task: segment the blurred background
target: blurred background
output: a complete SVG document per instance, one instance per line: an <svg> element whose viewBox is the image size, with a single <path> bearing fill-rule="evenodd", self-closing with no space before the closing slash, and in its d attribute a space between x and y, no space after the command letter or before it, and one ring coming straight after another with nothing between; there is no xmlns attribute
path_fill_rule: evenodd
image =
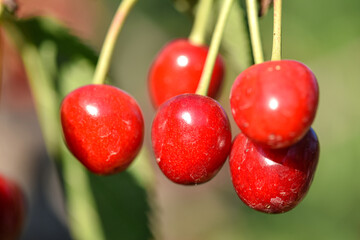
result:
<svg viewBox="0 0 360 240"><path fill-rule="evenodd" d="M147 161L151 163L156 178L154 193L150 196L154 215L151 223L156 239L174 240L259 239L360 239L360 210L357 205L360 201L360 96L360 0L328 1L283 1L283 58L301 61L311 68L317 77L320 87L320 101L317 116L313 126L319 137L321 149L319 163L315 178L307 196L297 207L288 213L277 215L267 215L250 209L242 203L233 189L227 163L213 180L203 185L186 187L174 184L165 178L157 167L151 153L150 142L150 127L154 112L147 90L147 72L152 60L163 45L174 38L187 37L191 29L192 17L187 11L187 3L197 2L181 0L155 0L149 1L139 0L125 24L117 45L110 74L114 84L132 94L138 101L143 111L146 124L144 148L149 149ZM26 190L28 214L22 240L71 239L67 225L62 187L53 162L47 155L25 74L20 59L9 40L4 37L3 83L0 106L0 172L18 182ZM31 0L18 0L18 15L24 17L41 14L51 15L59 19L88 44L98 52L100 48L108 26L119 2L114 0ZM221 50L229 66L226 75L226 81L219 100L230 116L228 96L230 87L237 74L248 66L240 66L230 59L228 52ZM260 21L265 58L270 60L272 40L272 9ZM238 131L236 125L232 123L234 136ZM240 41L238 45L247 45Z"/></svg>

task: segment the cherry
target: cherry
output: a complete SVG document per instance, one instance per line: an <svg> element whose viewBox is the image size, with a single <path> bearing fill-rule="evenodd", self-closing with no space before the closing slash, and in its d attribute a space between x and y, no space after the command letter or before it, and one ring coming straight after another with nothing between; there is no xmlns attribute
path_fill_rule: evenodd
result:
<svg viewBox="0 0 360 240"><path fill-rule="evenodd" d="M255 143L241 133L235 138L230 155L230 168L233 185L238 195L243 202L251 208L266 213L280 213L288 211L295 207L304 197L307 193L314 176L319 156L319 143L316 134L311 128L303 139L291 147L279 149L271 149Z"/></svg>
<svg viewBox="0 0 360 240"><path fill-rule="evenodd" d="M280 61L271 61L251 66L240 74L235 81L231 89L230 100L232 113L236 123L244 134L252 140L272 148L277 148L290 146L301 139L309 129L314 119L316 112L318 103L319 93L317 81L314 75L310 69L302 63L291 60L282 60Z"/></svg>
<svg viewBox="0 0 360 240"><path fill-rule="evenodd" d="M8 179L7 179L0 175L0 239L5 240L14 240L19 238L24 223L25 213L25 201L24 196L22 191L17 184Z"/></svg>
<svg viewBox="0 0 360 240"><path fill-rule="evenodd" d="M152 125L152 143L157 162L163 173L173 182L186 185L203 183L213 178L223 165L230 151L231 145L231 131L229 121L225 112L218 102L209 97L193 94L182 94L171 99L161 105L157 112Z"/></svg>
<svg viewBox="0 0 360 240"><path fill-rule="evenodd" d="M144 128L142 113L136 101L127 93L113 86L93 84L81 87L68 94L63 101L61 107L61 121L65 140L69 149L78 160L92 172L101 175L117 173L127 168L139 151L143 142Z"/></svg>
<svg viewBox="0 0 360 240"><path fill-rule="evenodd" d="M180 94L187 93L195 93L199 82L208 52L208 47L202 46L194 45L186 39L177 39L167 44L158 54L151 66L148 77L150 95L154 106L157 107L169 99ZM218 91L223 79L224 71L224 66L222 58L218 55L216 59L208 92L208 96L214 97Z"/></svg>

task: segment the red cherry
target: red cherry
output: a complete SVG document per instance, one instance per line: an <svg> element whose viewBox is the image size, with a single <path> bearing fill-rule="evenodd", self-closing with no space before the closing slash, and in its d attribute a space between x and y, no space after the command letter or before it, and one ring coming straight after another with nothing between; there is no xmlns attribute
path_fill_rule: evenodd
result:
<svg viewBox="0 0 360 240"><path fill-rule="evenodd" d="M220 169L228 156L231 146L231 131L229 121L225 112L218 102L208 97L194 94L184 94L173 98L162 105L158 110L152 125L152 143L157 162L163 173L173 182L186 185L203 183L210 180Z"/></svg>
<svg viewBox="0 0 360 240"><path fill-rule="evenodd" d="M272 61L254 65L242 72L235 81L232 87L230 97L231 108L233 116L237 124L243 133L252 140L272 148L277 148L290 146L301 139L309 129L315 117L318 103L319 93L317 81L314 75L310 69L300 62L289 60L283 60L281 61Z"/></svg>
<svg viewBox="0 0 360 240"><path fill-rule="evenodd" d="M148 77L150 94L155 107L159 106L167 100L175 96L185 93L195 93L199 82L208 52L208 47L202 46L194 45L186 39L178 39L169 43L159 52L150 69ZM218 91L223 79L224 71L224 66L222 58L218 55L216 59L208 92L208 96L214 97Z"/></svg>
<svg viewBox="0 0 360 240"><path fill-rule="evenodd" d="M94 173L103 175L116 173L126 169L133 160L139 151L143 142L144 128L142 113L136 101L127 93L115 87L107 85L88 85L77 89L68 94L63 101L61 107L61 121L65 140L69 149L79 161Z"/></svg>
<svg viewBox="0 0 360 240"><path fill-rule="evenodd" d="M230 155L230 168L233 185L238 195L243 202L251 208L266 213L282 213L290 210L296 206L304 197L308 191L314 175L318 161L319 155L319 143L316 134L311 128L303 139L291 147L279 149L271 149L255 143L248 139L244 134L240 134L235 138Z"/></svg>
<svg viewBox="0 0 360 240"><path fill-rule="evenodd" d="M0 239L5 240L14 240L19 238L24 223L25 213L25 201L24 196L21 190L18 185L11 181L0 176Z"/></svg>

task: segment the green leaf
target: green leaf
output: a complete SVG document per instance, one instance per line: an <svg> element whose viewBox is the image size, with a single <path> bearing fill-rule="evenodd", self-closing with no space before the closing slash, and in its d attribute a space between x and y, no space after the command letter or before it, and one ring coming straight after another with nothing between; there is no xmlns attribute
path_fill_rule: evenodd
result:
<svg viewBox="0 0 360 240"><path fill-rule="evenodd" d="M111 176L103 177L94 175L89 173L90 180L93 190L97 207L103 223L103 227L105 235L105 239L122 239L133 240L148 239L151 235L147 216L150 212L150 208L146 201L147 197L146 193L142 187L138 184L132 175L128 172L124 172Z"/></svg>
<svg viewBox="0 0 360 240"><path fill-rule="evenodd" d="M71 154L65 146L61 138L61 129L59 117L59 109L60 103L65 95L79 86L90 84L97 60L97 56L92 49L87 46L56 21L49 18L38 17L24 20L7 19L4 25L7 32L16 44L22 56L35 100L39 118L49 154L54 158L60 160L59 164L64 182L70 226L74 239L82 240L123 239L133 239L143 240L152 238L149 224L150 208L147 195L148 191L145 187L151 188L153 176L149 174L142 174L143 169L152 172L147 162L146 154L142 154L136 161L142 168L138 170L134 169L109 177L94 176L87 171Z"/></svg>

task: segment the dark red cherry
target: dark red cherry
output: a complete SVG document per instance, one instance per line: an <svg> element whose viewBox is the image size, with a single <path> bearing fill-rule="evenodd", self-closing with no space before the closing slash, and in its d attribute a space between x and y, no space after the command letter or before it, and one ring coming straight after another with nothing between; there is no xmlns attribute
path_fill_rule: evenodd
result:
<svg viewBox="0 0 360 240"><path fill-rule="evenodd" d="M296 206L304 197L307 193L314 176L319 156L319 143L316 134L311 128L302 140L290 147L279 149L271 149L255 143L248 139L244 134L240 134L235 138L230 155L230 168L232 181L235 189L238 195L243 202L251 208L266 213L282 213L290 210Z"/></svg>
<svg viewBox="0 0 360 240"><path fill-rule="evenodd" d="M158 54L153 62L148 75L149 89L153 104L157 107L167 100L180 94L187 93L195 93L199 82L208 52L208 47L202 46L194 45L186 39L177 39L167 44ZM224 64L219 54L216 60L207 96L214 97L218 91L223 79L224 71Z"/></svg>
<svg viewBox="0 0 360 240"><path fill-rule="evenodd" d="M24 222L25 214L25 201L24 196L22 191L17 184L8 179L3 178L5 177L0 176L0 239L5 240L14 240L19 239Z"/></svg>
<svg viewBox="0 0 360 240"><path fill-rule="evenodd" d="M144 132L144 125L142 113L136 101L127 93L115 87L107 85L88 85L79 88L68 94L63 101L61 107L61 121L65 140L69 149L77 159L91 171L100 175L117 173L125 169L133 160L139 151L142 145Z"/></svg>
<svg viewBox="0 0 360 240"><path fill-rule="evenodd" d="M316 112L318 103L319 93L317 81L311 70L306 66L300 62L289 60L284 60L280 61L272 61L254 65L242 72L235 81L232 87L230 97L231 108L234 119L241 130L245 135L254 141L272 148L278 148L290 146L301 139L309 129L314 119Z"/></svg>
<svg viewBox="0 0 360 240"><path fill-rule="evenodd" d="M208 97L194 94L184 94L173 98L164 103L158 110L154 119L152 126L152 143L157 163L164 174L173 182L186 185L203 183L210 180L220 169L228 156L231 146L231 131L229 121L225 112L218 102Z"/></svg>

